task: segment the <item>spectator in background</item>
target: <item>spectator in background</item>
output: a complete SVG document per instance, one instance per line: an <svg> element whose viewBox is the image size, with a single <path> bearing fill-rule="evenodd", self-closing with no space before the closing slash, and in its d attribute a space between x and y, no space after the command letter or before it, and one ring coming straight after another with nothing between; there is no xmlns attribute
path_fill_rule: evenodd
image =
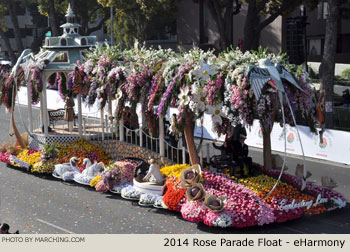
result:
<svg viewBox="0 0 350 252"><path fill-rule="evenodd" d="M230 156L231 160L233 156L234 144L234 140L233 127L231 126L226 134L225 140L224 143L220 146L216 145L216 139L214 139L213 143L213 147L220 150L222 156Z"/></svg>
<svg viewBox="0 0 350 252"><path fill-rule="evenodd" d="M248 176L250 172L251 174L252 162L252 158L248 157L249 149L248 151L248 146L244 143L247 135L242 132L239 136L239 139L234 141L234 151L233 153L234 157L233 158L240 168L240 171L243 176Z"/></svg>
<svg viewBox="0 0 350 252"><path fill-rule="evenodd" d="M3 223L0 229L0 234L12 234L8 231L10 230L10 226L6 223ZM14 234L19 234L19 233L18 229Z"/></svg>
<svg viewBox="0 0 350 252"><path fill-rule="evenodd" d="M176 113L172 114L170 121L170 124L168 129L169 141L170 145L177 148L178 146L178 140L176 136L176 118Z"/></svg>
<svg viewBox="0 0 350 252"><path fill-rule="evenodd" d="M350 96L349 89L345 89L347 90L343 91L343 95L342 95L344 104L344 108L346 109L349 109L350 101Z"/></svg>
<svg viewBox="0 0 350 252"><path fill-rule="evenodd" d="M176 115L177 114L173 113L170 118L170 122L167 122L166 138L167 136L168 140L168 144L169 142L170 146L168 146L168 155L172 160L177 162L177 149L175 149L172 147L178 148L178 137L176 131L176 119L177 121Z"/></svg>

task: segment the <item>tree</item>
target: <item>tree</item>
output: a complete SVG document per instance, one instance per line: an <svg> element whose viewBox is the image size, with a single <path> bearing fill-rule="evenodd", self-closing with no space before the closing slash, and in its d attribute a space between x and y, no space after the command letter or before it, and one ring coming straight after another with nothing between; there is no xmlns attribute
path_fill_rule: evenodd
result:
<svg viewBox="0 0 350 252"><path fill-rule="evenodd" d="M245 0L248 8L244 28L243 51L250 50L254 50L258 49L259 43L259 39L261 31L267 26L274 21L277 17L281 15L286 14L292 11L299 5L304 1L300 0L262 0Z"/></svg>
<svg viewBox="0 0 350 252"><path fill-rule="evenodd" d="M127 1L118 0L112 1L98 0L98 2L104 6L109 7L113 7L116 15L113 25L113 31L116 41L121 41L124 45L128 46L132 45L135 39L137 39L140 41L144 41L145 32L146 16L141 12L141 7L135 0ZM110 30L111 27L110 20L108 20L107 24Z"/></svg>
<svg viewBox="0 0 350 252"><path fill-rule="evenodd" d="M41 15L47 16L49 19L50 26L51 30L53 36L57 36L61 35L61 32L59 26L59 22L60 24L58 13L64 13L64 9L61 2L59 4L57 0L34 0L32 1L38 4L38 9Z"/></svg>
<svg viewBox="0 0 350 252"><path fill-rule="evenodd" d="M40 14L38 9L38 5L32 1L26 3L26 7L30 14L32 18L32 23L36 25L37 31L37 36L35 36L33 41L30 46L31 51L39 51L43 41L45 38L46 34L50 29L51 28L46 25L48 24L47 17L43 15Z"/></svg>
<svg viewBox="0 0 350 252"><path fill-rule="evenodd" d="M329 14L327 18L326 24L326 28L324 50L322 61L319 70L320 77L321 83L321 90L324 90L325 96L325 103L330 105L331 108L333 108L333 87L334 83L335 63L335 59L337 43L338 25L341 20L342 16L342 10L346 11L345 10L349 8L349 3L345 0L328 0ZM333 117L333 109L329 110L325 109L325 127L329 128L333 128L334 124Z"/></svg>
<svg viewBox="0 0 350 252"><path fill-rule="evenodd" d="M220 37L219 44L220 50L226 50L229 46L233 44L233 16L239 13L241 9L242 4L240 0L194 0L194 2L204 1L207 6L210 13L216 24Z"/></svg>
<svg viewBox="0 0 350 252"><path fill-rule="evenodd" d="M77 21L81 26L81 35L89 35L93 32L101 29L102 27L108 19L109 17L109 8L106 8L101 5L95 0L88 0L90 1L82 0L71 0L69 1L73 10L76 15L78 20ZM101 17L97 25L93 27L89 27L89 23L94 23L97 17Z"/></svg>
<svg viewBox="0 0 350 252"><path fill-rule="evenodd" d="M7 51L8 51L11 62L14 64L16 60L16 56L14 53L13 49L12 49L10 41L6 33L7 29L5 25L5 21L3 17L4 17L7 10L6 4L5 6L1 0L0 2L0 36L4 41Z"/></svg>
<svg viewBox="0 0 350 252"><path fill-rule="evenodd" d="M6 33L3 29L3 27L0 27L0 37L4 40L6 48L8 52L10 59L13 64L16 62L16 55L15 55L8 37Z"/></svg>
<svg viewBox="0 0 350 252"><path fill-rule="evenodd" d="M150 36L154 36L154 30L148 28L153 25L160 25L167 26L170 20L175 20L175 12L177 0L132 0L128 1L118 0L97 0L100 4L106 7L113 7L116 14L116 18L113 25L114 29L113 28L116 40L122 42L125 46L130 47L136 39L141 42L144 42ZM109 22L106 23L111 27L110 26Z"/></svg>
<svg viewBox="0 0 350 252"><path fill-rule="evenodd" d="M27 2L36 3L40 14L48 17L53 36L60 36L62 32L58 24L65 22L64 16L66 13L69 2L70 3L74 13L76 16L76 22L81 25L80 34L83 35L89 35L94 32L102 28L108 18L108 9L99 4L96 0L65 0L61 1L55 0L27 0ZM93 27L89 27L89 24L93 23L100 16L100 20L97 25Z"/></svg>
<svg viewBox="0 0 350 252"><path fill-rule="evenodd" d="M14 65L14 62L15 64L17 58L12 47L8 36L6 32L7 32L7 26L6 28L5 23L4 16L5 16L7 12L11 13L12 13L11 20L12 22L14 19L15 23L17 20L17 29L18 27L18 21L16 15L13 16L13 9L9 12L9 5L11 5L10 1L6 1L2 0L0 2L0 35L2 39L3 39L7 50L9 54L10 59ZM21 40L21 36L17 34L16 38L17 46L22 47L22 51L23 49L23 45Z"/></svg>
<svg viewBox="0 0 350 252"><path fill-rule="evenodd" d="M2 0L2 2L5 2L7 7L7 10L9 14L13 27L15 38L17 50L19 53L23 51L24 49L23 45L22 40L21 32L19 26L16 11L16 2L14 1L6 1Z"/></svg>

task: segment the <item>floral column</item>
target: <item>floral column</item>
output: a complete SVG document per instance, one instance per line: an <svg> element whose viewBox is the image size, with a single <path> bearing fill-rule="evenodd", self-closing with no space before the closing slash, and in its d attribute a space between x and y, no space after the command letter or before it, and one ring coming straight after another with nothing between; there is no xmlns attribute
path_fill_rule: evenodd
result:
<svg viewBox="0 0 350 252"><path fill-rule="evenodd" d="M30 73L26 73L25 79L27 83L27 94L28 110L28 116L29 130L31 134L33 132L33 128L32 111L32 106L31 89L30 84L28 82L28 78L29 78L28 74Z"/></svg>
<svg viewBox="0 0 350 252"><path fill-rule="evenodd" d="M81 98L81 94L79 93L77 97L78 103L78 125L79 137L82 137L82 113Z"/></svg>
<svg viewBox="0 0 350 252"><path fill-rule="evenodd" d="M47 75L48 74L44 73L42 79L43 86L43 90L41 96L41 103L40 105L42 109L43 117L42 117L44 129L44 133L47 138L48 134L48 119L47 102L46 84Z"/></svg>
<svg viewBox="0 0 350 252"><path fill-rule="evenodd" d="M124 126L123 117L121 117L121 119L119 121L119 139L120 141L124 141Z"/></svg>

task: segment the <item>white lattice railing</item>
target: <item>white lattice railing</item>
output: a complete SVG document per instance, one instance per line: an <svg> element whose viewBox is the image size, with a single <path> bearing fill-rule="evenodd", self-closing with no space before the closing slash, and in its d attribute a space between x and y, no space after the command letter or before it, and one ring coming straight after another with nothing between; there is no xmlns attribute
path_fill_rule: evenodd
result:
<svg viewBox="0 0 350 252"><path fill-rule="evenodd" d="M178 141L178 146L173 146L168 142L166 141L165 137L154 137L150 135L141 128L135 129L130 129L121 123L118 128L116 123L111 123L108 119L108 115L105 116L104 120L102 120L95 115L85 115L82 119L82 137L88 140L103 141L107 139L115 139L145 148L161 155L161 148L164 148L162 156L176 163L190 163L188 150L184 146L183 140ZM40 133L36 130L36 138L42 142L49 144L53 142L70 142L80 137L77 135L70 135L69 133L52 135L45 138L41 131L40 116L38 120L34 120L34 128L36 129L40 129ZM196 149L200 148L198 152L202 166L204 162L204 157L206 157L206 162L209 163L210 159L211 149L208 143L199 147L197 142L196 145ZM65 123L67 126L67 122L61 122L52 126L53 128L60 127ZM34 146L32 142L33 147L38 147L38 143ZM33 143L37 139L32 139ZM163 146L161 143L163 140Z"/></svg>

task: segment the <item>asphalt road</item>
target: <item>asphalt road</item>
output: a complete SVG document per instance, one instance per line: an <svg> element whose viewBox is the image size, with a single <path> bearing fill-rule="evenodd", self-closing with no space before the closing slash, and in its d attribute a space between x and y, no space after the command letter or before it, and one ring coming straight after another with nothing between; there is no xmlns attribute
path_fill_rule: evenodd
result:
<svg viewBox="0 0 350 252"><path fill-rule="evenodd" d="M239 229L235 228L222 229L218 228L210 228L202 224L191 223L182 219L181 214L157 209L140 207L134 202L125 200L117 195L100 193L91 188L57 180L50 176L35 176L20 169L8 168L4 163L0 163L0 221L9 223L13 232L18 229L20 233L33 234L77 233L84 234L92 233L139 234L151 233L174 234L219 233L240 233L244 234L257 233L268 234L285 233L289 234L316 233L350 233L350 205L343 209L315 216L305 216L299 219L279 224L273 224L256 227ZM327 162L320 162L316 160L307 160L307 167L313 173L312 180L319 184L321 175L328 175L332 177L338 182L339 186L336 190L345 194L346 198L350 199L349 183L350 179L350 170L348 166ZM0 142L8 140L9 116L2 108L0 112ZM288 172L293 173L297 162L302 160L292 157L288 157ZM262 162L262 151L251 149L250 153L255 162ZM16 118L18 129L23 130L22 123L17 114ZM21 114L26 115L24 108Z"/></svg>

